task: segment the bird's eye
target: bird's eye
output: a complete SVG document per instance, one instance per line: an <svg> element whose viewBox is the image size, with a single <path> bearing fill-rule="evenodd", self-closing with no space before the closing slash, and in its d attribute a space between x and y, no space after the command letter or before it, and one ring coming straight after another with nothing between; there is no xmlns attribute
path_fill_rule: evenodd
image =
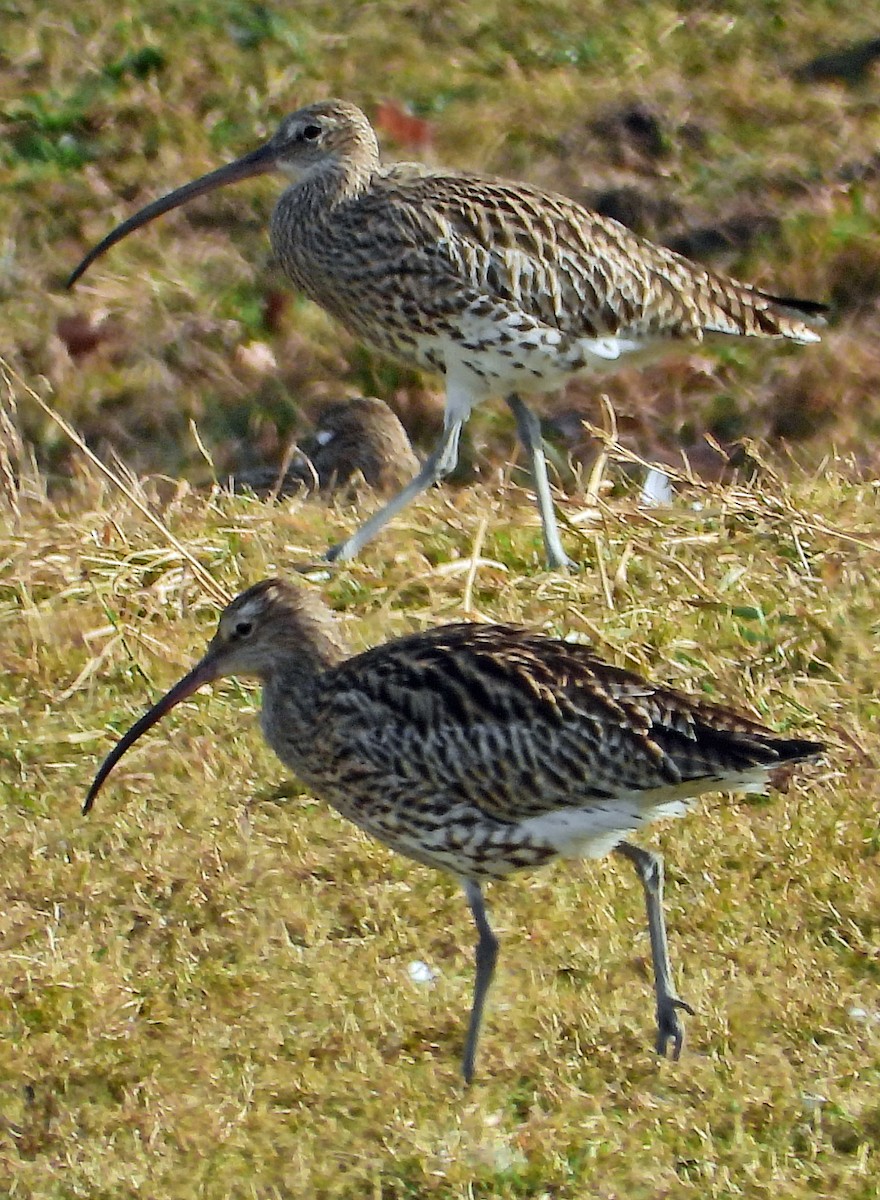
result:
<svg viewBox="0 0 880 1200"><path fill-rule="evenodd" d="M320 136L322 131L320 126L316 125L306 125L301 132L301 139L307 141L316 141Z"/></svg>
<svg viewBox="0 0 880 1200"><path fill-rule="evenodd" d="M247 637L252 632L253 624L250 620L239 620L233 628L233 638L238 639Z"/></svg>

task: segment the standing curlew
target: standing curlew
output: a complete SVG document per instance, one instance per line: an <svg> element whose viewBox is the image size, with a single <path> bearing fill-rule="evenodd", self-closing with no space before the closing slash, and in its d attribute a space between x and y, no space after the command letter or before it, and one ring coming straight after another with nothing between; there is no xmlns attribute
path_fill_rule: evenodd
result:
<svg viewBox="0 0 880 1200"><path fill-rule="evenodd" d="M625 835L658 817L682 814L690 800L709 790L759 789L774 766L815 756L823 749L818 743L781 737L733 711L649 682L632 673L606 664L582 646L501 625L454 624L402 637L350 658L331 613L314 591L277 580L265 580L237 596L222 614L217 631L201 661L123 736L98 771L83 807L87 813L108 774L129 747L167 712L206 683L225 676L255 676L263 685L262 727L270 746L308 789L386 845L423 864L449 871L460 880L477 927L476 979L462 1066L465 1081L472 1079L483 1006L495 967L498 943L489 925L481 884L560 857L599 857L615 849L635 865L644 886L655 981L658 1053L679 1056L684 1036L678 1009L692 1010L678 997L671 975L662 905L663 868L660 856L623 840Z"/></svg>
<svg viewBox="0 0 880 1200"><path fill-rule="evenodd" d="M351 536L328 551L327 559L350 559L416 496L455 468L460 432L473 406L493 395L506 395L533 474L547 557L553 567L569 564L555 522L538 420L519 395L557 389L576 373L614 369L625 356L654 353L667 342L700 342L708 335L783 338L806 344L820 339L803 317L816 317L825 307L814 302L780 298L711 272L560 195L492 177L427 169L417 164L380 165L376 134L362 111L346 101L332 100L312 104L285 118L267 144L151 203L117 227L86 256L67 281L70 287L98 256L129 233L159 215L217 187L276 169L293 181L277 201L271 220L272 249L290 281L358 337L402 361L445 375L446 407L442 437L414 479Z"/></svg>
<svg viewBox="0 0 880 1200"><path fill-rule="evenodd" d="M417 472L420 465L403 425L387 404L375 397L355 397L325 406L318 418L314 434L302 440L287 469L280 477L278 468L260 467L238 472L231 478L235 490L248 488L258 493L273 492L278 495L316 486L323 492L334 491L350 483L360 474L367 485L387 494L396 490Z"/></svg>

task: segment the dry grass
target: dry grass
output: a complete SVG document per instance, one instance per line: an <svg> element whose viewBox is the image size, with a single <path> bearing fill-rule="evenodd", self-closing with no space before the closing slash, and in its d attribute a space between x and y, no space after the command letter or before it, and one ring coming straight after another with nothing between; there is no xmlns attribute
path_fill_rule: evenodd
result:
<svg viewBox="0 0 880 1200"><path fill-rule="evenodd" d="M180 490L162 500L149 482L137 495L169 529L176 546L84 462L69 500L54 506L23 484L0 546L5 777L0 1066L3 1129L0 1188L12 1197L424 1197L875 1196L880 1133L878 980L876 598L876 488L835 465L754 486L689 490L667 511L644 513L625 495L570 532L587 569L567 579L540 570L540 536L526 498L511 488L431 495L358 563L321 583L357 647L462 614L470 578L469 612L592 637L608 657L684 686L735 700L783 728L828 740L828 760L765 801L716 799L653 839L668 852L670 927L682 991L697 1009L680 1064L652 1056L653 1008L639 887L609 863L546 871L491 892L503 950L476 1087L463 1093L457 1071L472 975L470 921L454 883L390 855L291 785L255 730L256 694L231 684L197 697L125 761L88 821L78 811L91 774L116 735L201 652L217 610L193 577L193 557L225 592L315 557L355 516L296 499L273 510L245 498ZM409 962L424 959L439 973L430 988L409 981Z"/></svg>
<svg viewBox="0 0 880 1200"><path fill-rule="evenodd" d="M877 593L878 286L876 152L880 115L872 87L794 86L786 69L831 43L876 33L866 5L804 0L799 6L554 3L351 4L150 3L85 0L65 15L54 6L13 5L4 19L0 154L11 184L0 195L0 297L8 371L0 382L0 837L0 1194L18 1198L501 1200L877 1197L880 1059ZM778 728L826 739L829 756L766 800L710 798L694 816L655 833L668 858L670 936L682 992L697 1010L680 1064L653 1057L653 1008L640 888L612 863L553 869L491 891L503 951L475 1087L464 1093L457 1072L472 979L470 918L454 884L371 843L287 780L256 731L257 693L229 684L194 698L122 763L89 821L78 811L96 765L115 738L202 651L223 595L312 559L356 523L355 509L291 500L275 507L200 485L250 457L275 458L323 397L364 388L395 401L416 433L436 421L437 389L360 351L314 308L281 293L267 265L265 231L273 185L246 186L146 230L114 251L72 299L56 289L85 248L141 202L248 147L296 104L335 92L374 108L386 96L430 119L438 161L498 171L581 194L622 182L670 197L686 225L730 214L757 197L779 226L719 265L781 292L833 297L839 307L821 349L775 355L744 349L614 381L610 389L626 444L645 454L747 434L761 469L754 483L688 484L668 510L640 511L613 451L598 509L577 490L563 504L566 544L585 565L579 576L546 574L531 501L499 476L511 432L489 409L476 424L477 486L431 493L354 565L319 582L358 647L464 614L586 636L611 660L748 707ZM663 154L652 158L597 131L593 117L636 100L657 112ZM131 471L122 493L34 399L44 395L109 463L117 453ZM279 371L254 372L253 342L269 345ZM409 980L413 959L439 972L429 988ZM597 398L583 388L569 396L600 423Z"/></svg>

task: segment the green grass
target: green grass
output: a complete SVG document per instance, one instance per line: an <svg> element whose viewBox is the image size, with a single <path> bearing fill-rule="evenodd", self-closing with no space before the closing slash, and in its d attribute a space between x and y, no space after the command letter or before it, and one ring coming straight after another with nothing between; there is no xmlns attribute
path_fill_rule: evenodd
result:
<svg viewBox="0 0 880 1200"><path fill-rule="evenodd" d="M877 33L865 4L568 3L188 3L85 0L74 8L11 3L3 15L0 284L4 369L0 392L0 1195L21 1198L512 1200L876 1197L880 1135L878 604L878 211L875 181L846 182L875 156L880 120L873 82L854 89L795 86L786 70L830 44ZM490 890L502 952L473 1090L464 1092L457 1074L472 979L473 928L455 883L389 854L298 789L260 741L255 691L227 683L190 700L124 760L87 821L79 810L95 768L121 731L193 662L213 630L219 597L316 557L376 504L261 503L206 486L248 456L275 460L324 399L368 389L394 402L422 443L437 425L440 389L356 346L323 314L283 289L269 262L265 227L278 182L260 181L216 196L121 243L70 296L60 286L85 249L141 203L256 144L287 110L332 93L375 107L392 98L433 123L435 160L524 178L580 196L623 182L672 199L692 225L757 204L779 218L779 230L717 264L777 292L831 298L837 306L820 348L692 356L604 380L624 443L643 455L743 435L761 468L755 481L688 486L669 509L643 512L614 462L597 520L584 520L583 488L561 500L566 546L585 566L575 577L545 573L533 506L515 484L498 482L513 430L490 405L473 420L475 484L428 495L355 563L319 583L358 648L465 614L589 638L610 660L750 709L779 729L826 740L829 755L766 799L711 797L689 818L651 833L667 857L670 946L682 993L696 1008L680 1063L656 1061L648 948L639 885L613 862L554 868ZM595 131L594 117L636 99L659 114L663 157L650 162ZM35 399L43 395L106 460L116 454L132 473L125 494L103 476ZM595 386L586 380L545 405L603 420ZM255 373L246 351L255 340L271 347L279 371ZM406 966L422 958L439 973L433 987L412 984ZM92 347L70 353L72 317L96 333ZM413 153L383 137L389 158Z"/></svg>
<svg viewBox="0 0 880 1200"><path fill-rule="evenodd" d="M87 248L145 201L258 143L287 111L316 97L339 93L375 112L380 99L393 99L432 122L435 161L520 177L588 199L606 187L625 185L668 199L680 214L662 234L756 210L778 220L778 229L716 264L778 292L831 299L837 308L820 349L773 354L743 346L726 361L693 355L671 380L665 363L648 372L626 371L604 383L632 440L646 454L700 443L702 435L800 440L816 460L830 435L839 450L864 450L880 429L875 306L880 290L877 193L871 177L847 183L875 161L880 119L870 88L794 85L788 70L820 47L874 31L864 5L808 0L797 6L727 6L723 13L686 4L527 3L434 5L122 2L113 21L95 0L85 0L66 23L48 6L14 5L5 20L0 105L7 186L1 196L0 306L6 355L28 378L47 378L61 407L94 446L120 453L133 468L205 481L208 472L188 423L197 421L219 472L233 469L256 446L276 461L323 399L367 389L393 401L422 441L436 428L437 385L363 352L322 313L287 293L269 263L266 224L279 181L263 180L236 187L167 217L118 246L68 296L61 283ZM635 101L657 115L661 157L644 156L625 138L601 134L595 119ZM19 417L45 469L65 475L71 470L69 445L29 406ZM477 414L474 430L479 470L509 451L510 422ZM76 315L101 327L95 347L71 356L63 322ZM247 364L251 342L268 342L280 367L271 382ZM597 417L596 385L588 380L573 386L565 403ZM389 158L413 153L382 135Z"/></svg>

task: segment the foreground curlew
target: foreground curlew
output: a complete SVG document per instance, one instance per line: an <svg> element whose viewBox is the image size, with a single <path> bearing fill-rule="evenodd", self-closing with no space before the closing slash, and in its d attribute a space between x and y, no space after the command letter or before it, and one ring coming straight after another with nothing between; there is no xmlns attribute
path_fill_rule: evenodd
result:
<svg viewBox="0 0 880 1200"><path fill-rule="evenodd" d="M316 487L325 492L331 492L351 483L360 475L368 486L387 494L396 490L418 470L419 464L403 425L387 404L375 397L355 397L325 406L318 418L314 433L301 442L288 467L279 477L279 468L261 467L239 472L232 477L233 487L239 491L246 488L258 493L286 494L303 488Z"/></svg>
<svg viewBox="0 0 880 1200"><path fill-rule="evenodd" d="M569 563L556 526L538 420L519 395L557 389L576 373L614 369L624 357L655 352L667 342L700 342L708 335L782 338L804 343L820 340L803 318L819 315L822 304L778 297L713 273L558 194L486 176L430 170L415 164L380 165L376 135L362 110L342 100L315 103L285 118L267 144L151 203L117 227L86 256L68 280L71 286L97 257L130 232L159 215L217 187L276 169L294 181L276 203L271 222L272 250L291 281L356 336L403 361L445 375L446 406L443 436L418 473L387 505L326 555L330 560L351 558L415 497L455 468L461 429L473 406L493 395L506 395L534 478L546 552L551 566Z"/></svg>
<svg viewBox="0 0 880 1200"><path fill-rule="evenodd" d="M383 843L421 863L451 872L461 881L477 927L476 980L462 1067L465 1080L471 1081L484 1002L495 968L498 944L487 919L481 884L556 858L598 857L615 849L635 865L644 887L655 981L658 1053L679 1055L684 1035L678 1009L692 1010L678 996L672 980L662 905L662 858L623 839L657 817L683 814L689 801L706 791L760 788L772 767L817 755L823 747L805 740L784 738L730 710L661 686L600 661L585 647L501 625L454 624L394 640L350 658L331 612L316 594L302 586L268 579L240 594L220 616L219 628L201 661L124 735L104 762L89 791L83 810L88 813L107 775L129 747L175 705L208 682L225 676L255 676L263 685L262 727L270 746L306 787Z"/></svg>

